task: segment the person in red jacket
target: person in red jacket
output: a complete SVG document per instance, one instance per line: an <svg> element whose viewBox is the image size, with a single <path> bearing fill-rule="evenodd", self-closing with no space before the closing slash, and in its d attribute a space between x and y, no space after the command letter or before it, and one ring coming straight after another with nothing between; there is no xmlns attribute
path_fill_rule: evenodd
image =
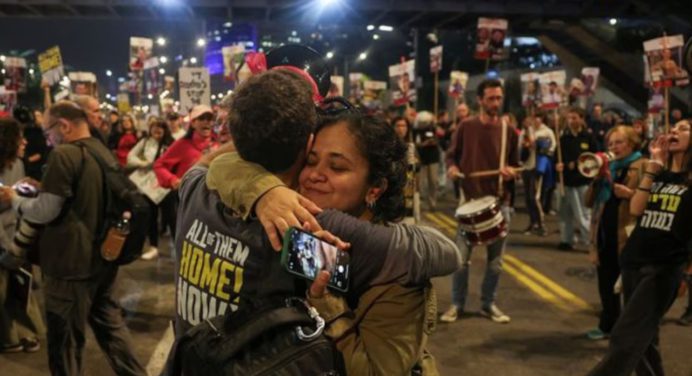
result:
<svg viewBox="0 0 692 376"><path fill-rule="evenodd" d="M124 115L121 122L122 134L118 141L115 153L119 163L122 167L126 167L127 163L127 157L131 149L137 144L138 140L133 119L130 115Z"/></svg>
<svg viewBox="0 0 692 376"><path fill-rule="evenodd" d="M190 113L190 126L185 136L174 142L154 164L153 168L160 186L174 190L162 201L162 213L169 226L173 238L176 225L177 197L177 189L183 176L199 159L203 155L217 146L211 141L214 116L212 109L206 105L196 105Z"/></svg>

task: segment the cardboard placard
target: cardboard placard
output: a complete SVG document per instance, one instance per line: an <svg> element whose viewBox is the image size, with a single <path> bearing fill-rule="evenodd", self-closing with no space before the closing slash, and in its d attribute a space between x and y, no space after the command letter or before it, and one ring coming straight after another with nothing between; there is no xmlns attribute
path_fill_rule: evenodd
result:
<svg viewBox="0 0 692 376"><path fill-rule="evenodd" d="M64 75L64 70L63 63L59 47L55 46L38 55L39 68L42 75L42 79L50 85L54 85L60 81Z"/></svg>
<svg viewBox="0 0 692 376"><path fill-rule="evenodd" d="M185 114L189 113L194 106L200 104L211 105L210 75L207 68L201 67L184 67L179 69L179 79L180 111Z"/></svg>

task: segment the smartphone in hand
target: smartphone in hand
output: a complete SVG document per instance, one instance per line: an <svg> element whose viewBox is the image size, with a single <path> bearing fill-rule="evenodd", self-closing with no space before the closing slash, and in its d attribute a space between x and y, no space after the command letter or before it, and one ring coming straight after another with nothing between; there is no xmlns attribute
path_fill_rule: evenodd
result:
<svg viewBox="0 0 692 376"><path fill-rule="evenodd" d="M284 236L284 241L281 259L282 265L291 273L309 280L313 281L321 270L325 270L329 272L331 276L328 286L329 287L342 292L347 292L349 284L349 266L350 258L348 253L338 249L333 245L328 243L309 233L299 229L291 227Z"/></svg>

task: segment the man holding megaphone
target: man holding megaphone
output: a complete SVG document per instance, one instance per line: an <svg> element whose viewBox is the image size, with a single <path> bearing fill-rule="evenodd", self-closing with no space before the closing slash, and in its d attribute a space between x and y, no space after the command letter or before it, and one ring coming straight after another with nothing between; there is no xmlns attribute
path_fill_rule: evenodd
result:
<svg viewBox="0 0 692 376"><path fill-rule="evenodd" d="M578 107L573 107L568 110L567 119L568 127L560 138L562 158L562 163L556 163L556 170L564 174L565 196L560 202L559 225L561 238L558 248L562 250L573 250L575 223L579 230L579 239L582 244L589 244L589 235L590 213L585 204L584 200L591 178L584 176L579 172L578 165L579 158L582 153L589 152L597 152L598 145L592 135L586 131L585 116L584 110Z"/></svg>

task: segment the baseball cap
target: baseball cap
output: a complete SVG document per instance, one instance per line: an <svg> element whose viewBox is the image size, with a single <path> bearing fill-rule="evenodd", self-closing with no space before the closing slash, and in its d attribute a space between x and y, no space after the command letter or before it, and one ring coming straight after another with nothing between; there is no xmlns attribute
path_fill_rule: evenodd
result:
<svg viewBox="0 0 692 376"><path fill-rule="evenodd" d="M192 108L192 109L189 116L191 121L206 113L214 114L213 113L213 111L210 106L206 105L197 105Z"/></svg>

